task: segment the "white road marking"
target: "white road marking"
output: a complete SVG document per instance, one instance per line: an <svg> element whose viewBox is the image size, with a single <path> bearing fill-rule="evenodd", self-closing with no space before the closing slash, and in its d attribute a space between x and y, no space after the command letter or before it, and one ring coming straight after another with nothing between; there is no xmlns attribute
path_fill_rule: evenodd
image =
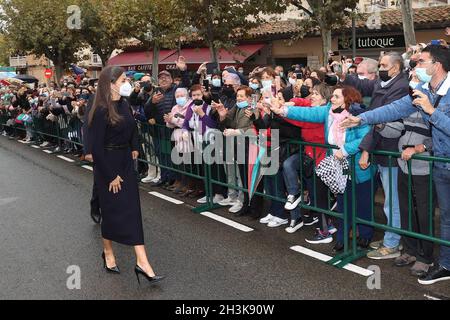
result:
<svg viewBox="0 0 450 320"><path fill-rule="evenodd" d="M31 147L36 149L40 149L40 146L34 145L31 146Z"/></svg>
<svg viewBox="0 0 450 320"><path fill-rule="evenodd" d="M167 196L158 192L150 192L148 193L154 196L158 197L164 200L168 201L177 205L183 204L184 202L178 200Z"/></svg>
<svg viewBox="0 0 450 320"><path fill-rule="evenodd" d="M210 212L202 212L201 215L208 217L219 222L220 222L244 232L250 232L255 230L251 228L241 224L234 221L215 214Z"/></svg>
<svg viewBox="0 0 450 320"><path fill-rule="evenodd" d="M93 167L87 165L83 165L82 168L84 168L88 170L93 171Z"/></svg>
<svg viewBox="0 0 450 320"><path fill-rule="evenodd" d="M58 155L57 157L68 162L72 162L70 163L76 162L72 159L68 158L64 156Z"/></svg>
<svg viewBox="0 0 450 320"><path fill-rule="evenodd" d="M51 154L53 152L50 150L41 150L44 152L48 154Z"/></svg>
<svg viewBox="0 0 450 320"><path fill-rule="evenodd" d="M332 259L332 257L298 245L290 248L292 250L309 256L324 262L326 262ZM373 275L373 271L357 266L353 264L348 264L343 268L345 269L352 272L359 274L366 277ZM339 261L334 264L341 262Z"/></svg>
<svg viewBox="0 0 450 320"><path fill-rule="evenodd" d="M6 198L0 199L0 206L5 205L9 203L11 203L16 201L20 198L14 197L10 197L12 198Z"/></svg>
<svg viewBox="0 0 450 320"><path fill-rule="evenodd" d="M17 140L19 143L26 144L26 142L21 140Z"/></svg>

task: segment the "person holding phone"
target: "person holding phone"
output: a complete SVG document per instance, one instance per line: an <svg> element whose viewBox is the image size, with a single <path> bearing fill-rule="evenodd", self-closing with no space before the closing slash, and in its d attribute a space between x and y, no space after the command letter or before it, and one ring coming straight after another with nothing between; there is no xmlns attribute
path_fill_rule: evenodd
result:
<svg viewBox="0 0 450 320"><path fill-rule="evenodd" d="M168 129L164 120L164 115L170 113L173 107L176 103L175 92L178 87L188 88L190 85L190 81L185 58L181 55L175 63L182 77L182 82L180 86L175 86L172 75L169 71L165 70L161 71L158 75L158 87L156 87L151 97L144 106L145 113L146 117L151 125L155 125L153 132L153 138L156 156L157 156L159 163L167 167L173 167L173 163L171 161L170 154L164 153L162 147L162 141L166 140L170 141L171 137L171 130ZM165 168L161 168L161 179L152 183L152 185L166 188L172 185L175 181L175 175L172 171Z"/></svg>

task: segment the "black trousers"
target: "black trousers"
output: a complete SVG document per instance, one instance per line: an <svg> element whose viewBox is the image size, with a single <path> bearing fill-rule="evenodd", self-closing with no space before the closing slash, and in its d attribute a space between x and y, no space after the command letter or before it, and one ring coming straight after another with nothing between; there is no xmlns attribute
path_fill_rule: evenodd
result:
<svg viewBox="0 0 450 320"><path fill-rule="evenodd" d="M411 222L412 231L426 235L430 235L429 207L430 203L429 190L429 175L423 176L413 175L412 180L415 192L411 195L415 197L417 206L416 211L414 208L414 200L412 203ZM402 236L403 243L405 248L405 252L412 256L415 256L418 261L429 264L433 263L433 242L418 239L405 236ZM408 175L399 170L398 179L399 205L400 205L401 225L403 230L409 230L408 199ZM435 207L435 203L433 200L432 207L432 215L434 220ZM434 184L432 184L433 192L433 199L436 199L435 195ZM434 226L431 234L432 236L434 233Z"/></svg>

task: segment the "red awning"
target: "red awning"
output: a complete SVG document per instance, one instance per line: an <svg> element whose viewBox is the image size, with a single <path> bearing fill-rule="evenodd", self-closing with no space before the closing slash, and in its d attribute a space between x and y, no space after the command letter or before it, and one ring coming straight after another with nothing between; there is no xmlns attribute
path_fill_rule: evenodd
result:
<svg viewBox="0 0 450 320"><path fill-rule="evenodd" d="M224 64L242 63L244 62L255 54L265 46L265 44L247 44L237 46L233 48L239 51L236 53L231 53L225 50L221 49L219 52L219 63ZM211 54L209 48L186 48L181 50L180 55L185 57L187 64L201 64L205 62L211 61ZM172 55L162 60L160 60L160 64L174 64L174 61L179 57L176 50Z"/></svg>
<svg viewBox="0 0 450 320"><path fill-rule="evenodd" d="M149 65L153 64L153 51L140 51L138 52L125 52L118 55L108 60L108 65L121 66ZM166 58L176 52L176 50L161 50L159 54L159 63Z"/></svg>

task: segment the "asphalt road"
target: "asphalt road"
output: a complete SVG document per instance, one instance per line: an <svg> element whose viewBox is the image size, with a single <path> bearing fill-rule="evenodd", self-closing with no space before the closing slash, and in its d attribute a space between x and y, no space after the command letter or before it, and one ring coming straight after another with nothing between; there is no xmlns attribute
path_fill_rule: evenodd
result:
<svg viewBox="0 0 450 320"><path fill-rule="evenodd" d="M122 271L122 275L109 275L102 269L100 228L91 221L89 214L89 202L93 176L90 171L13 140L0 136L0 299L227 299L426 299L425 295L436 297L450 297L450 287L448 282L425 287L418 284L416 279L409 275L408 269L399 269L392 266L392 261L371 261L364 258L354 263L364 268L376 264L381 268L381 289L368 290L366 277L347 270L338 269L316 259L291 250L291 246L300 245L331 256L332 245L309 246L303 239L314 232L309 226L291 235L286 233L283 228L270 229L246 218L235 218L222 209L213 212L254 228L253 232L246 233L191 211L188 204L176 205L149 194L150 188L143 186L141 193L146 242L151 261L157 273L168 275L167 280L156 286L138 285L133 270L135 262L132 248L115 244L116 259ZM68 289L67 281L70 276L67 271L70 266L77 266L81 272L81 289Z"/></svg>

